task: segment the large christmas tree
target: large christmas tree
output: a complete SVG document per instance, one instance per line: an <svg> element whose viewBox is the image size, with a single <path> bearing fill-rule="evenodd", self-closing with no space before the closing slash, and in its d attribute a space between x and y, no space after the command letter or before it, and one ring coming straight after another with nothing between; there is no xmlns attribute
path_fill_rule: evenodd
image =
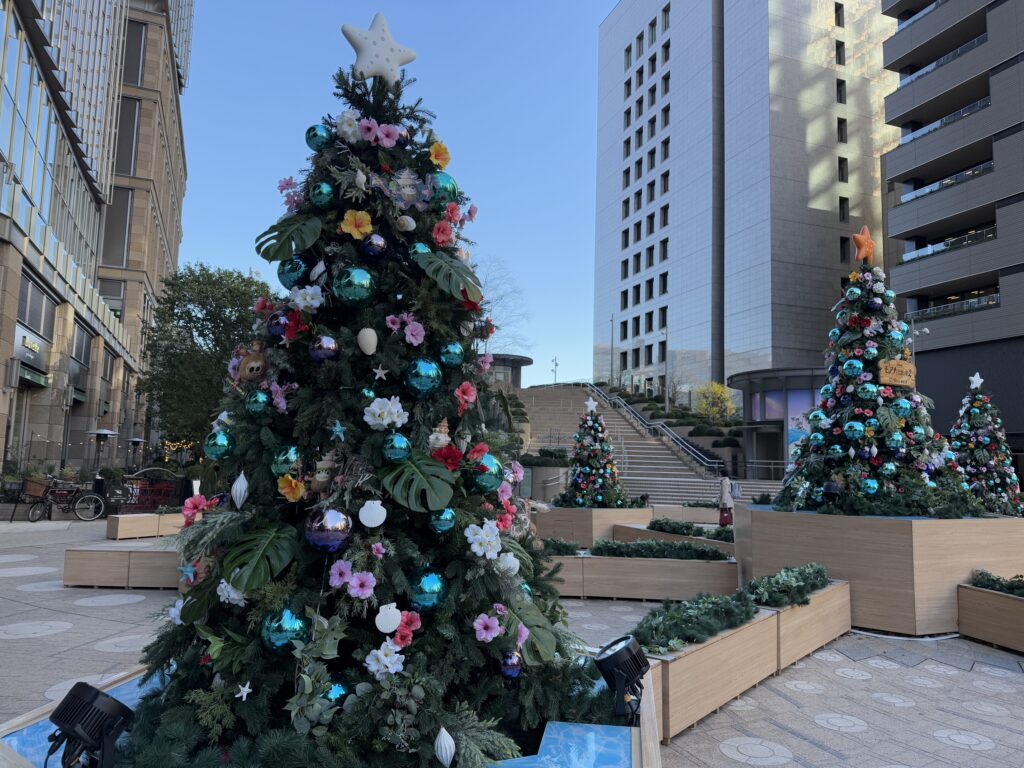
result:
<svg viewBox="0 0 1024 768"><path fill-rule="evenodd" d="M950 445L973 493L981 498L988 512L1019 516L1024 514L1024 506L1021 501L1019 480L1012 463L1011 452L999 410L982 387L984 380L977 371L970 379L969 393L963 398L959 416L949 432Z"/></svg>
<svg viewBox="0 0 1024 768"><path fill-rule="evenodd" d="M573 435L574 447L568 485L565 491L552 501L556 506L590 508L631 507L642 506L645 500L641 498L631 498L627 496L618 477L618 472L614 457L614 448L608 435L603 416L596 413L597 404L592 397L586 402L586 412L581 417L577 432Z"/></svg>
<svg viewBox="0 0 1024 768"><path fill-rule="evenodd" d="M151 673L167 677L161 691L141 704L121 762L142 768L177 766L444 766L480 767L529 747L546 719L581 719L592 704L590 674L576 660L579 655L513 486L522 477L519 465L504 466L483 441L486 357L475 347L490 331L481 311L482 291L473 270L459 257L463 228L477 213L445 169L450 157L419 104L403 105L398 66L412 60L412 52L395 44L379 15L368 32L344 28L359 56L354 69L334 76L343 111L308 128L305 140L314 153L302 182L282 181L289 212L257 240L258 251L277 267L288 298L257 303L255 338L230 361L223 411L205 445L206 457L221 464L231 492L218 502L194 496L185 507L190 524L178 540L189 590L171 611L172 622L144 653Z"/></svg>
<svg viewBox="0 0 1024 768"><path fill-rule="evenodd" d="M837 318L824 355L829 381L821 388L819 406L807 416L811 431L794 449L777 505L786 508L816 508L845 514L938 515L960 516L969 510L970 500L945 439L933 431L930 421L931 400L917 392L906 323L899 320L894 292L886 288L884 271L873 265L874 244L865 226L854 238L861 267L849 275L849 283L841 300L833 308Z"/></svg>

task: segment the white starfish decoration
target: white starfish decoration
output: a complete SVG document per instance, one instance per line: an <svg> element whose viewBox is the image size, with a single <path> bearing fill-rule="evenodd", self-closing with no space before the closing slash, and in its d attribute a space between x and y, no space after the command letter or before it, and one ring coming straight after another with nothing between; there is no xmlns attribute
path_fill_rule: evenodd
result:
<svg viewBox="0 0 1024 768"><path fill-rule="evenodd" d="M244 703L247 699L247 696L253 692L250 686L250 681L246 681L244 685L238 685L239 691L235 694L235 698L240 698Z"/></svg>
<svg viewBox="0 0 1024 768"><path fill-rule="evenodd" d="M380 364L377 368L373 369L375 376L375 380L386 380L387 372Z"/></svg>
<svg viewBox="0 0 1024 768"><path fill-rule="evenodd" d="M415 59L414 51L395 42L390 33L386 19L383 14L377 13L374 17L369 29L365 31L346 24L342 26L343 34L358 55L354 67L356 75L359 79L367 79L371 77L383 77L391 86L400 79L399 68Z"/></svg>
<svg viewBox="0 0 1024 768"><path fill-rule="evenodd" d="M596 412L597 406L598 404L591 395L585 403L586 413L592 413Z"/></svg>
<svg viewBox="0 0 1024 768"><path fill-rule="evenodd" d="M981 377L980 372L976 372L974 375L969 377L970 387L972 390L976 389L980 389L984 379Z"/></svg>

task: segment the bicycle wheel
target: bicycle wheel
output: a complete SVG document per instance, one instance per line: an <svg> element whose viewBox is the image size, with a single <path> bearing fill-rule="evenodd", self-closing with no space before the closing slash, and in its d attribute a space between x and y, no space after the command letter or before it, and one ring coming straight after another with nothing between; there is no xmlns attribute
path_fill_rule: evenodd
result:
<svg viewBox="0 0 1024 768"><path fill-rule="evenodd" d="M80 520L87 521L92 521L97 519L103 512L105 504L104 499L100 496L94 493L87 493L76 499L74 506L74 513Z"/></svg>
<svg viewBox="0 0 1024 768"><path fill-rule="evenodd" d="M39 501L34 503L33 503L28 512L28 520L33 523L39 521L46 515L47 505L45 501Z"/></svg>

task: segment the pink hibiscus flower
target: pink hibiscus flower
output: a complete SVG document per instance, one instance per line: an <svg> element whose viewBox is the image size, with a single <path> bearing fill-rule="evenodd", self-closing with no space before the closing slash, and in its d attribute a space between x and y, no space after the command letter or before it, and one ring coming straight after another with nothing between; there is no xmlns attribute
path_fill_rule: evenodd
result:
<svg viewBox="0 0 1024 768"><path fill-rule="evenodd" d="M524 467L517 461L513 461L509 466L509 470L511 471L514 483L521 483L525 476Z"/></svg>
<svg viewBox="0 0 1024 768"><path fill-rule="evenodd" d="M364 118L360 120L358 125L361 137L373 145L377 145L379 134L379 126L376 120L372 118Z"/></svg>
<svg viewBox="0 0 1024 768"><path fill-rule="evenodd" d="M435 242L438 246L443 248L451 245L453 241L453 233L451 225L446 221L442 220L437 222L432 231L432 236Z"/></svg>
<svg viewBox="0 0 1024 768"><path fill-rule="evenodd" d="M463 382L455 391L454 396L458 403L458 415L462 416L469 406L477 401L477 391L474 385L470 382Z"/></svg>
<svg viewBox="0 0 1024 768"><path fill-rule="evenodd" d="M516 642L517 648L521 648L524 645L528 638L530 633L528 627L521 623L517 627L517 633Z"/></svg>
<svg viewBox="0 0 1024 768"><path fill-rule="evenodd" d="M296 191L290 191L285 196L284 201L289 213L295 213L299 208L305 199L303 193Z"/></svg>
<svg viewBox="0 0 1024 768"><path fill-rule="evenodd" d="M407 324L405 328L405 338L406 342L413 346L418 346L423 343L425 336L425 329L423 325L415 320Z"/></svg>
<svg viewBox="0 0 1024 768"><path fill-rule="evenodd" d="M458 204L454 202L451 202L447 204L445 211L445 215L447 219L451 224L455 224L459 222L462 215Z"/></svg>
<svg viewBox="0 0 1024 768"><path fill-rule="evenodd" d="M397 333L401 328L401 323L400 318L393 315L388 315L385 321L386 325L393 333Z"/></svg>
<svg viewBox="0 0 1024 768"><path fill-rule="evenodd" d="M339 589L347 584L352 577L352 565L350 561L344 560L338 560L330 567L330 574L329 583L332 588Z"/></svg>
<svg viewBox="0 0 1024 768"><path fill-rule="evenodd" d="M480 356L477 361L477 365L481 373L486 373L491 367L493 363L493 355L490 353L486 353Z"/></svg>
<svg viewBox="0 0 1024 768"><path fill-rule="evenodd" d="M362 599L366 599L372 597L376 581L372 573L364 571L353 573L348 581L348 594L353 597Z"/></svg>
<svg viewBox="0 0 1024 768"><path fill-rule="evenodd" d="M383 559L386 551L384 545L381 543L377 542L371 545L371 554L378 559Z"/></svg>
<svg viewBox="0 0 1024 768"><path fill-rule="evenodd" d="M504 617L507 613L507 608L503 604L499 603L494 603L492 607L495 612L498 616Z"/></svg>
<svg viewBox="0 0 1024 768"><path fill-rule="evenodd" d="M279 180L277 187L279 193L284 193L297 187L297 182L290 176Z"/></svg>
<svg viewBox="0 0 1024 768"><path fill-rule="evenodd" d="M512 496L513 490L511 485L507 482L503 481L499 486L497 490L497 495L500 501L508 501Z"/></svg>
<svg viewBox="0 0 1024 768"><path fill-rule="evenodd" d="M475 631L477 641L488 643L505 632L496 618L482 613L473 621L473 627Z"/></svg>
<svg viewBox="0 0 1024 768"><path fill-rule="evenodd" d="M216 506L216 500L207 500L203 495L195 495L185 501L182 512L184 519L184 527L189 527L194 523L198 514L206 511Z"/></svg>
<svg viewBox="0 0 1024 768"><path fill-rule="evenodd" d="M380 146L387 148L393 148L396 144L400 134L398 127L390 124L381 124L377 131L377 136Z"/></svg>
<svg viewBox="0 0 1024 768"><path fill-rule="evenodd" d="M407 628L411 631L416 631L422 627L420 616L416 611L402 611L401 618L401 626Z"/></svg>
<svg viewBox="0 0 1024 768"><path fill-rule="evenodd" d="M489 444L481 442L475 445L466 455L467 459L470 461L478 461L489 452Z"/></svg>
<svg viewBox="0 0 1024 768"><path fill-rule="evenodd" d="M471 204L468 209L466 214L466 218L471 222L475 221L478 210L477 206L475 204Z"/></svg>

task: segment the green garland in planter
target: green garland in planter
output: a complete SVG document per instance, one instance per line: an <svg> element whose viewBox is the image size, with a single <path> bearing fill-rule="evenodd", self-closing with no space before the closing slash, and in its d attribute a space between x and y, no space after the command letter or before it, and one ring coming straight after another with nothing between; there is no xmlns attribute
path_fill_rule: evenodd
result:
<svg viewBox="0 0 1024 768"><path fill-rule="evenodd" d="M746 589L756 603L766 606L777 607L808 604L812 593L827 586L829 582L827 568L814 562L800 567L784 568L778 572L752 581L747 585Z"/></svg>
<svg viewBox="0 0 1024 768"><path fill-rule="evenodd" d="M602 539L595 542L590 550L592 556L635 558L650 558L692 560L728 560L729 556L714 547L686 542L669 542L649 540L643 541L621 542Z"/></svg>
<svg viewBox="0 0 1024 768"><path fill-rule="evenodd" d="M674 520L669 518L656 518L647 525L648 530L656 531L678 535L707 538L730 543L734 541L733 530L730 526L720 526L712 531L691 522Z"/></svg>
<svg viewBox="0 0 1024 768"><path fill-rule="evenodd" d="M1017 575L1011 578L1005 578L997 576L983 569L978 569L972 574L971 585L976 587L1000 592L1015 596L1024 598L1024 575Z"/></svg>
<svg viewBox="0 0 1024 768"><path fill-rule="evenodd" d="M580 550L580 546L575 542L557 538L547 538L543 539L544 549L544 553L549 556L573 556Z"/></svg>
<svg viewBox="0 0 1024 768"><path fill-rule="evenodd" d="M738 627L750 621L758 612L749 593L739 589L734 595L713 595L702 593L690 600L676 603L667 602L647 614L631 633L648 653L667 653L681 650L688 644L700 643L724 631Z"/></svg>

